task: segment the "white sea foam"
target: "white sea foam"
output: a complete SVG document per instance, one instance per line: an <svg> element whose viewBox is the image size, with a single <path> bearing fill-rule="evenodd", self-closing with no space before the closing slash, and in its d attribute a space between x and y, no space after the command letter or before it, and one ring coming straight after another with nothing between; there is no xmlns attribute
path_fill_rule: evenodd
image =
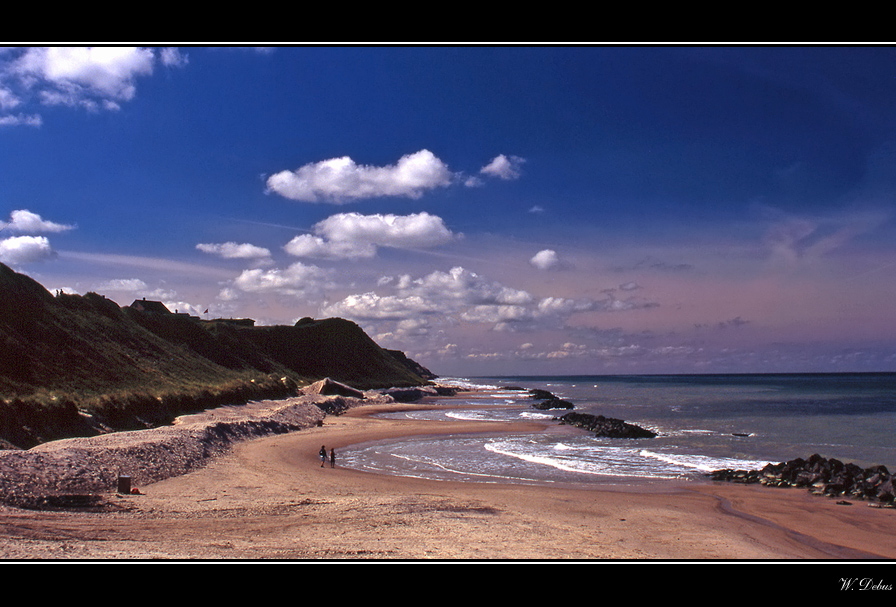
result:
<svg viewBox="0 0 896 607"><path fill-rule="evenodd" d="M739 469L758 469L770 462L764 461L748 460L725 458L716 458L699 455L689 454L681 455L660 453L648 450L641 450L640 455L646 458L651 458L679 468L696 470L702 472L711 472L715 470L728 468Z"/></svg>
<svg viewBox="0 0 896 607"><path fill-rule="evenodd" d="M519 417L523 418L536 419L553 419L554 416L550 414L538 412L528 411L523 411L519 413Z"/></svg>
<svg viewBox="0 0 896 607"><path fill-rule="evenodd" d="M509 447L507 443L490 442L485 444L485 449L491 452L519 459L526 462L547 466L568 472L572 472L590 474L599 474L599 472L591 469L583 462L576 462L531 452L520 451Z"/></svg>
<svg viewBox="0 0 896 607"><path fill-rule="evenodd" d="M419 469L427 472L421 472L413 476L424 478L431 477L434 470L439 472L446 473L450 476L498 479L503 478L493 474L476 472L468 469L458 469L450 466L446 463L428 458L413 457L399 454L391 454L392 456L412 465L408 466L402 466L400 469L405 471L405 475L410 475L409 470Z"/></svg>
<svg viewBox="0 0 896 607"><path fill-rule="evenodd" d="M536 466L531 473L533 477L551 476L538 471L536 467L546 467L565 474L562 480L570 481L583 480L582 476L589 477L632 478L677 478L685 471L654 465L639 456L636 450L625 448L580 446L563 443L558 443L548 448L543 444L531 442L525 443L512 440L495 440L485 444L485 449L490 452L520 460Z"/></svg>
<svg viewBox="0 0 896 607"><path fill-rule="evenodd" d="M487 411L483 411L472 409L459 409L445 412L445 417L447 418L465 421L482 421L489 418L489 414Z"/></svg>
<svg viewBox="0 0 896 607"><path fill-rule="evenodd" d="M817 452L842 459L856 457L868 464L896 462L890 431L896 418L896 403L889 376L875 389L874 378L861 377L851 389L858 395L841 395L843 378L805 378L781 395L768 396L754 388L757 382L774 385L789 379L775 376L737 377L722 382L717 378L621 379L572 384L555 379L532 387L551 386L552 392L575 403L577 411L622 419L659 432L658 438L633 440L602 438L567 426L554 428L550 423L544 433L509 436L430 438L390 443L387 450L395 450L401 457L389 458L366 451L358 452L358 466L390 473L435 478L454 478L486 481L512 479L522 482L601 482L602 478L697 478L710 471L723 468L758 469L769 463ZM412 412L427 419L504 420L554 418L556 413L527 407L522 393L457 377L456 385L473 389L470 396L444 401L459 405L456 409L440 407ZM835 424L829 411L838 413ZM463 410L464 403L477 408Z"/></svg>

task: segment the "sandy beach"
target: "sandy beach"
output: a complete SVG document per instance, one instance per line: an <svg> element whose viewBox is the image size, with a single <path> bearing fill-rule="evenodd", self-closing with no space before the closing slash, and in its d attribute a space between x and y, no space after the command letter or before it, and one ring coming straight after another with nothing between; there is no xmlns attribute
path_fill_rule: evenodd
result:
<svg viewBox="0 0 896 607"><path fill-rule="evenodd" d="M895 510L869 507L860 501L848 506L803 491L707 482L663 482L626 486L557 487L444 482L379 475L320 464L318 453L321 445L338 450L351 444L412 434L539 430L540 423L433 422L381 419L370 414L410 405L378 404L357 407L300 431L241 442L197 471L138 487L140 494L120 495L109 489L106 511L39 511L0 507L0 556L8 560L30 559L317 560L321 559L594 561L599 560L796 561L840 559L865 561L896 558Z"/></svg>

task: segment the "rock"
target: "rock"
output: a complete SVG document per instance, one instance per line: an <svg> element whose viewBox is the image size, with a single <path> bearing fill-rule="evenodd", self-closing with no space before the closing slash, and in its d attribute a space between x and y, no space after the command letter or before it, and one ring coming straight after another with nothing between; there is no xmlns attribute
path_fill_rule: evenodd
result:
<svg viewBox="0 0 896 607"><path fill-rule="evenodd" d="M656 433L619 419L609 418L599 415L595 416L590 414L572 412L563 415L559 418L561 422L576 426L593 432L598 436L612 438L656 438Z"/></svg>
<svg viewBox="0 0 896 607"><path fill-rule="evenodd" d="M542 401L532 406L538 410L560 409L571 409L574 407L572 403L558 397L552 393L546 390L532 388L528 390L531 398Z"/></svg>
<svg viewBox="0 0 896 607"><path fill-rule="evenodd" d="M833 458L827 459L818 454L813 454L807 459L797 458L784 462L768 464L758 471L739 471L727 469L713 471L708 475L712 480L743 483L756 482L772 487L803 487L816 494L837 497L849 496L855 499L867 500L884 505L893 505L896 501L896 491L893 484L893 478L885 466L877 465L864 469L852 463L846 463Z"/></svg>
<svg viewBox="0 0 896 607"><path fill-rule="evenodd" d="M422 399L428 396L435 396L439 395L435 387L411 387L409 388L390 388L382 391L381 393L392 397L397 402L414 402Z"/></svg>
<svg viewBox="0 0 896 607"><path fill-rule="evenodd" d="M894 503L896 500L896 488L894 488L893 477L891 477L877 487L877 491L875 495L877 501L887 503Z"/></svg>
<svg viewBox="0 0 896 607"><path fill-rule="evenodd" d="M727 469L712 471L709 475L712 480L732 482L747 484L752 484L756 483L769 484L772 486L778 486L777 481L767 482L763 482L760 472L755 470Z"/></svg>
<svg viewBox="0 0 896 607"><path fill-rule="evenodd" d="M361 391L339 382L334 381L329 378L325 378L308 386L301 391L306 394L317 394L327 396L333 395L340 396L344 396L364 399L364 393Z"/></svg>
<svg viewBox="0 0 896 607"><path fill-rule="evenodd" d="M539 400L549 400L557 398L554 394L546 390L538 389L529 389L529 393L531 398Z"/></svg>
<svg viewBox="0 0 896 607"><path fill-rule="evenodd" d="M545 400L535 404L531 407L541 410L558 409L573 409L574 405L570 402L556 397L551 399Z"/></svg>

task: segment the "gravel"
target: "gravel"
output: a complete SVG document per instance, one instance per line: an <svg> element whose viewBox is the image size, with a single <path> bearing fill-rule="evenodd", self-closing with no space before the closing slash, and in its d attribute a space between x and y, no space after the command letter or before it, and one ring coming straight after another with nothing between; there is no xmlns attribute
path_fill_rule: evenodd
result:
<svg viewBox="0 0 896 607"><path fill-rule="evenodd" d="M143 430L111 433L94 437L65 439L42 444L27 450L0 450L0 502L22 508L45 509L73 507L89 507L103 501L98 494L117 491L120 476L129 476L133 492L140 486L190 472L204 465L212 458L227 452L236 442L300 430L321 423L327 414L337 414L351 407L388 397L376 395L363 399L334 396L307 395L276 401L260 401L238 406L222 407L179 418L173 425Z"/></svg>

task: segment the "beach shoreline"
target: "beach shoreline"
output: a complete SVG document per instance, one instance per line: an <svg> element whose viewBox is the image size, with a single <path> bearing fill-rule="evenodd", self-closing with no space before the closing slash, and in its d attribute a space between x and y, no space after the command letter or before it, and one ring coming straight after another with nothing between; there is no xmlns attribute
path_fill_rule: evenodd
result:
<svg viewBox="0 0 896 607"><path fill-rule="evenodd" d="M139 494L107 494L104 511L38 511L4 507L0 511L0 556L6 560L59 559L273 560L630 561L803 561L830 560L873 561L896 558L896 538L891 533L895 512L858 503L848 507L804 491L712 482L655 482L571 487L437 481L371 473L339 467L338 453L348 445L415 435L539 430L539 422L437 422L380 418L377 413L439 404L363 403L299 431L243 441L197 470L138 487ZM319 446L336 449L336 467L320 466Z"/></svg>

